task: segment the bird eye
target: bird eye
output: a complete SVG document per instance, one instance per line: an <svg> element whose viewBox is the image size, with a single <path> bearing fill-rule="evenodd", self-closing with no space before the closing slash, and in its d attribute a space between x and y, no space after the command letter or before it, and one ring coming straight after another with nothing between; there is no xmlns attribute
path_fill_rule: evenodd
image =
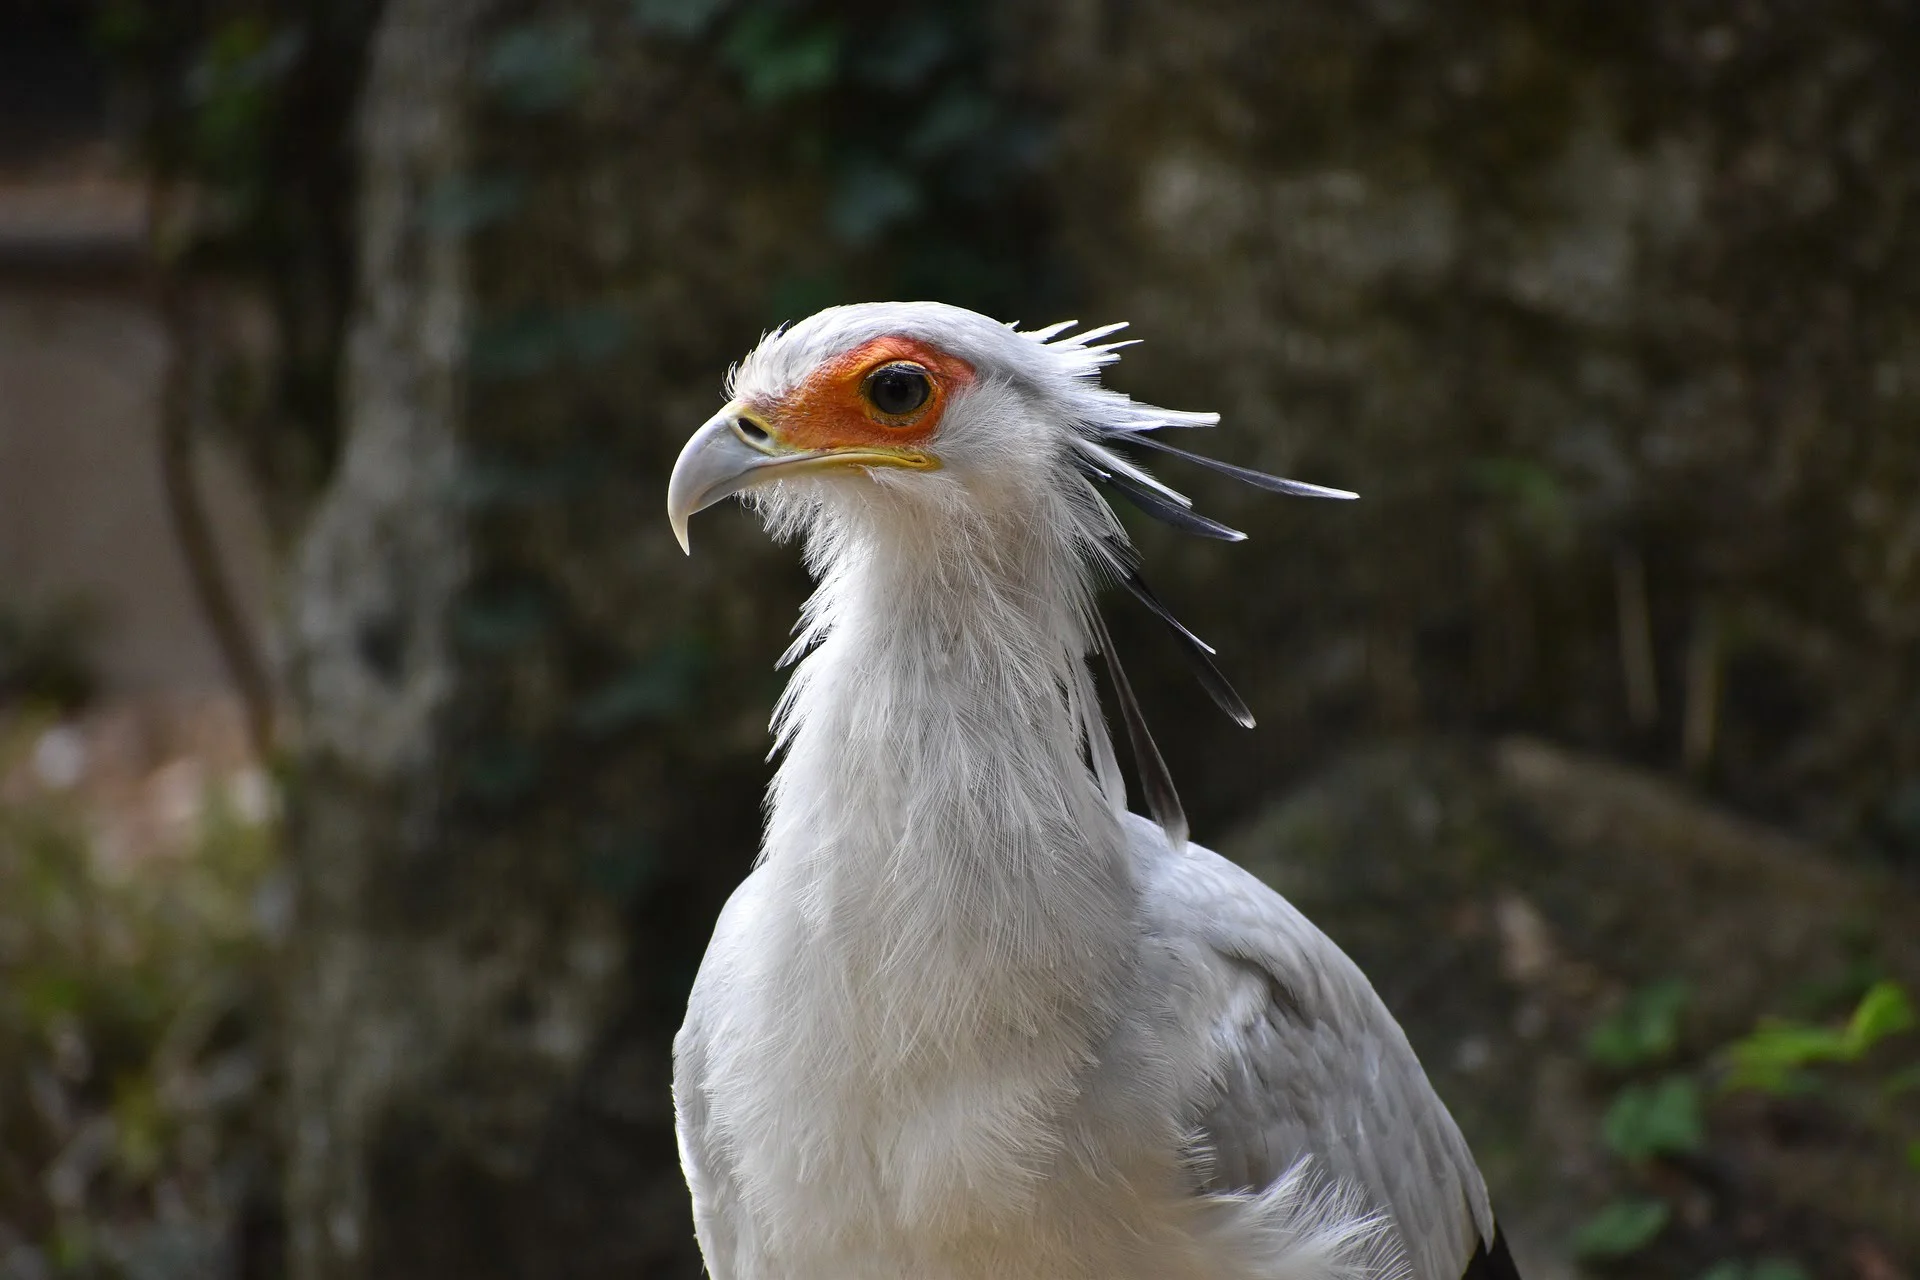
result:
<svg viewBox="0 0 1920 1280"><path fill-rule="evenodd" d="M888 364L875 371L866 379L863 389L864 396L876 411L888 417L904 417L922 408L931 396L931 381L926 371L911 363Z"/></svg>

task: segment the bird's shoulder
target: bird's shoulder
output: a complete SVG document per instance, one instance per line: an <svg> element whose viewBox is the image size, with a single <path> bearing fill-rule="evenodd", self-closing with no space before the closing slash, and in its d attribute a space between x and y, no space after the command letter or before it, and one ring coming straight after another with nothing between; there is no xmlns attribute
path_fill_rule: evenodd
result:
<svg viewBox="0 0 1920 1280"><path fill-rule="evenodd" d="M1293 1020L1309 1025L1330 1024L1343 1038L1376 1035L1398 1028L1364 975L1340 948L1286 899L1245 869L1207 848L1190 842L1179 849L1170 847L1156 825L1130 814L1128 828L1145 929L1188 963L1209 965L1242 978L1233 1005L1237 1013L1265 1012L1266 1003L1278 1004Z"/></svg>
<svg viewBox="0 0 1920 1280"><path fill-rule="evenodd" d="M1455 1122L1433 1089L1404 1033L1359 967L1286 899L1244 869L1200 845L1171 848L1157 826L1136 817L1129 826L1146 941L1165 982L1199 1005L1189 1016L1202 1018L1215 1055L1208 1090L1191 1104L1210 1192L1265 1187L1307 1157L1328 1175L1360 1189L1394 1217L1419 1280L1456 1280L1476 1253L1494 1241L1494 1224L1483 1181Z"/></svg>

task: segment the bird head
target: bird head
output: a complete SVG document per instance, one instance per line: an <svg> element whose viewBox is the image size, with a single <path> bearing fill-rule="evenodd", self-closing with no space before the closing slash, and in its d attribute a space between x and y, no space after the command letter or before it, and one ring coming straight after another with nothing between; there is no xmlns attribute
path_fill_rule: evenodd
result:
<svg viewBox="0 0 1920 1280"><path fill-rule="evenodd" d="M965 309L932 303L840 306L768 335L730 377L730 402L694 435L675 466L668 492L669 515L684 549L690 515L734 493L750 495L776 522L802 525L855 511L890 511L911 516L1006 516L1030 520L1064 504L1079 523L1102 521L1075 460L1105 430L1168 420L1213 421L1213 415L1165 415L1100 387L1095 377L1120 344L1092 345L1118 325L1061 340L1061 327L1025 334Z"/></svg>
<svg viewBox="0 0 1920 1280"><path fill-rule="evenodd" d="M860 540L849 533L879 534L885 546L937 547L934 559L999 556L1010 543L1027 544L1042 563L1069 565L1066 591L1084 594L1089 578L1122 584L1174 631L1214 700L1244 725L1253 718L1210 661L1212 649L1177 622L1140 578L1138 559L1101 490L1184 532L1235 542L1245 535L1193 511L1189 498L1152 475L1138 459L1138 449L1173 456L1274 492L1349 499L1355 494L1284 479L1193 454L1156 438L1157 431L1212 426L1218 414L1172 411L1140 403L1099 383L1099 374L1129 342L1107 341L1124 323L1073 332L1075 321L1025 332L956 306L914 301L836 306L767 336L729 376L729 402L692 436L674 466L668 489L668 517L684 550L690 516L728 496L740 495L758 506L777 533L802 532L829 548ZM1138 754L1144 731L1096 612L1089 611L1090 638L1107 655Z"/></svg>

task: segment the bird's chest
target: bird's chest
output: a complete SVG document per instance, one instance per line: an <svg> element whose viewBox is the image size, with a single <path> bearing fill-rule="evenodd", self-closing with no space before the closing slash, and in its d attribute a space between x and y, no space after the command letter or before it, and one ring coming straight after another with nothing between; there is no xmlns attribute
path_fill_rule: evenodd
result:
<svg viewBox="0 0 1920 1280"><path fill-rule="evenodd" d="M1130 1275L1110 1261L1091 1272L1088 1240L1134 1231L1161 1211L1146 1200L1178 1197L1175 1153L1085 1112L1089 1073L1099 1070L1101 1046L1054 1023L1023 1026L995 1016L992 990L949 990L924 973L909 981L897 955L885 977L795 954L761 965L715 1058L707 1092L714 1124L731 1155L733 1175L754 1242L752 1275L796 1280L915 1276L925 1280Z"/></svg>
<svg viewBox="0 0 1920 1280"><path fill-rule="evenodd" d="M941 992L920 983L917 999L905 998L898 972L886 977L826 965L818 958L793 959L763 974L730 1042L717 1048L710 1093L714 1116L727 1133L747 1199L786 1234L881 1237L907 1230L948 1231L1018 1215L1034 1184L1056 1164L1063 1118L1073 1099L1084 1052L1039 1029L1029 1036L999 1023L980 1007L979 993Z"/></svg>

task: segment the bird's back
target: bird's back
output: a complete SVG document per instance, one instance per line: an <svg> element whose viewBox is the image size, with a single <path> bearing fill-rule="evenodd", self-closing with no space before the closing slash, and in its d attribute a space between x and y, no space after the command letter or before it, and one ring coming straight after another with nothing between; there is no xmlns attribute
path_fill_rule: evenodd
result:
<svg viewBox="0 0 1920 1280"><path fill-rule="evenodd" d="M1141 894L1144 942L1170 988L1196 994L1190 1015L1214 1056L1212 1086L1191 1102L1191 1119L1203 1138L1202 1190L1217 1192L1264 1188L1306 1159L1319 1175L1356 1190L1374 1210L1391 1216L1413 1280L1460 1280L1477 1252L1495 1248L1495 1227L1484 1183L1458 1128L1430 1084L1405 1036L1358 967L1285 899L1238 866L1195 844L1175 853L1157 826L1135 817L1129 825Z"/></svg>

